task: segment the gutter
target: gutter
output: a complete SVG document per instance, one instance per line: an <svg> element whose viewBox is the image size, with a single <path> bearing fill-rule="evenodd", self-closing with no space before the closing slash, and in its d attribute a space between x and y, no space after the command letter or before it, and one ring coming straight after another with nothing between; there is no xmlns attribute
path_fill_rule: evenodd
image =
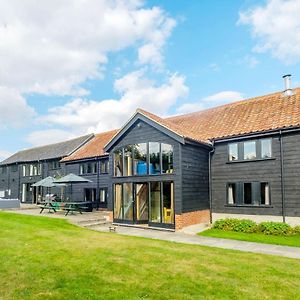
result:
<svg viewBox="0 0 300 300"><path fill-rule="evenodd" d="M285 205L285 194L284 177L284 162L283 147L282 132L280 129L279 133L280 147L280 153L281 171L281 184L282 206L282 215L283 221L285 224L286 220Z"/></svg>
<svg viewBox="0 0 300 300"><path fill-rule="evenodd" d="M212 225L212 183L211 166L211 160L212 156L214 153L215 152L214 141L212 143L212 147L213 147L211 151L209 151L209 198L210 214L210 222Z"/></svg>

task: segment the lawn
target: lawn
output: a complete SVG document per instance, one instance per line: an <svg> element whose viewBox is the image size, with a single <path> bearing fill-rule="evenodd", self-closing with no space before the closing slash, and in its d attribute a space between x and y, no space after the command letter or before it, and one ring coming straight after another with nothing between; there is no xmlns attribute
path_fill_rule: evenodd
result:
<svg viewBox="0 0 300 300"><path fill-rule="evenodd" d="M9 213L0 213L0 299L98 299L232 299L300 299L300 260L212 248L123 236L112 233L101 233L76 227L63 220L43 217L34 217Z"/></svg>
<svg viewBox="0 0 300 300"><path fill-rule="evenodd" d="M300 235L284 236L267 235L260 233L246 233L229 231L225 231L218 229L210 229L199 233L199 235L204 236L221 238L238 240L254 242L271 244L291 246L296 247L300 247Z"/></svg>

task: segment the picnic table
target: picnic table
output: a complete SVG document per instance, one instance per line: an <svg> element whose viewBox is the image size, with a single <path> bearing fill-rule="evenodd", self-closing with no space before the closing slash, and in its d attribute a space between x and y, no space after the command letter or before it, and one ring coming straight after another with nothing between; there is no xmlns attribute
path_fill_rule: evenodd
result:
<svg viewBox="0 0 300 300"><path fill-rule="evenodd" d="M40 214L46 209L50 210L49 211L50 214L51 211L56 212L57 210L57 205L56 207L53 203L49 202L45 202L44 204L40 205L40 206L41 209Z"/></svg>
<svg viewBox="0 0 300 300"><path fill-rule="evenodd" d="M87 207L81 206L85 203L83 202L69 202L65 203L65 204L63 209L67 212L65 213L66 217L71 211L71 214L74 214L74 212L79 212L81 214L84 209L87 209Z"/></svg>

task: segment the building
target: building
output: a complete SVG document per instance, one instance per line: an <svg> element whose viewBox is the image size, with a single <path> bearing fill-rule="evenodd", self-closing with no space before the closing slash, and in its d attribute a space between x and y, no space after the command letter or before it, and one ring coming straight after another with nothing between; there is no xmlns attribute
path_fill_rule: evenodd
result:
<svg viewBox="0 0 300 300"><path fill-rule="evenodd" d="M31 185L49 176L56 177L64 176L65 172L60 163L60 160L65 157L70 155L95 136L92 134L59 143L38 147L20 151L0 163L0 197L7 198L18 199L22 202L31 203L37 203L41 197L43 190L39 187L32 187ZM54 187L52 191L53 192L60 193Z"/></svg>
<svg viewBox="0 0 300 300"><path fill-rule="evenodd" d="M299 183L300 173L299 169L300 145L300 88L292 90L288 88L285 91L232 103L193 113L167 118L163 118L140 109L120 129L96 135L89 141L61 160L61 164L67 173L72 172L92 179L93 183L77 185L71 198L78 200L96 201L110 212L112 220L116 223L175 229L194 224L213 221L219 218L229 217L250 218L257 220L269 220L284 221L294 224L300 224L300 188Z"/></svg>

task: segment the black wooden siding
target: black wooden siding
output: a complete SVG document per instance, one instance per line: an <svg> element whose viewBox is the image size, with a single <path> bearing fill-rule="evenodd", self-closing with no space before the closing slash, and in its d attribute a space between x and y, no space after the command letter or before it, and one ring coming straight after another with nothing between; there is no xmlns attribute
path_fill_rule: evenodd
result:
<svg viewBox="0 0 300 300"><path fill-rule="evenodd" d="M242 162L228 162L227 155L227 151L228 143L219 143L215 145L215 152L212 158L212 211L216 213L248 214L261 215L282 215L281 168L280 143L280 138L278 134L272 138L273 159ZM300 164L299 160L300 154L300 133L294 133L287 135L283 135L284 171L285 200L286 216L300 216L300 188L299 184L300 178ZM226 202L226 184L230 182L269 182L270 186L270 194L271 204L269 207L257 206L238 206L236 207L228 206Z"/></svg>
<svg viewBox="0 0 300 300"><path fill-rule="evenodd" d="M206 209L209 209L209 178L208 161L208 157L209 149L192 145L186 144L182 146L181 164L182 170L182 212L187 212Z"/></svg>

